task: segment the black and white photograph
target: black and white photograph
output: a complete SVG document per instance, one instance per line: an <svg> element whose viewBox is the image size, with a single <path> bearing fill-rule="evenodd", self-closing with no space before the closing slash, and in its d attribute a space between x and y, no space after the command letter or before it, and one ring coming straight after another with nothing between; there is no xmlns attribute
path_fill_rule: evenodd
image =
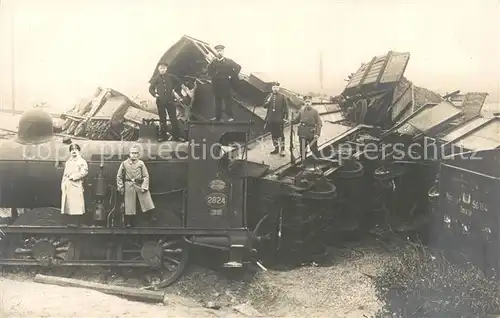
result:
<svg viewBox="0 0 500 318"><path fill-rule="evenodd" d="M0 0L0 318L192 317L270 317L437 318L500 317L500 0L253 0L105 0Z"/></svg>

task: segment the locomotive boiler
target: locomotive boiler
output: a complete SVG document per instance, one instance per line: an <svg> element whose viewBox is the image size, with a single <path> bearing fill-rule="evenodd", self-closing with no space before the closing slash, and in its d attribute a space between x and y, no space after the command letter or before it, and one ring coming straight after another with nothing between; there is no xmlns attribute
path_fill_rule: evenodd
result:
<svg viewBox="0 0 500 318"><path fill-rule="evenodd" d="M89 172L84 183L86 224L75 228L68 226L60 211L61 196L60 187L65 161L69 156L68 141L53 134L51 117L41 109L34 109L24 113L19 122L19 131L16 138L2 141L0 153L0 207L11 208L12 214L9 222L0 226L0 266L63 266L68 267L83 266L153 268L163 275L158 287L164 287L174 282L181 274L188 260L188 245L195 244L228 252L225 267L241 267L252 251L253 233L247 228L246 189L247 178L231 168L246 163L244 155L235 162L229 160L224 151L234 136L240 136L239 142L247 143L252 122L217 123L213 122L189 122L189 142L157 142L148 137L155 133L154 127L144 123L139 140L135 142L79 140L82 157L88 162ZM156 207L151 217L140 219L130 229L121 224L120 196L116 192L116 174L121 161L125 159L131 146L142 148L142 158L150 174L150 191ZM21 207L26 212L17 213Z"/></svg>

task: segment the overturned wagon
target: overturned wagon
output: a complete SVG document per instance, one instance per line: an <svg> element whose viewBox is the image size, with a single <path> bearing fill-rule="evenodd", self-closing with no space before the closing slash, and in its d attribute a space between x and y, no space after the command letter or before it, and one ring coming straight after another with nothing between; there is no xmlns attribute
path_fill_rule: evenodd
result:
<svg viewBox="0 0 500 318"><path fill-rule="evenodd" d="M84 100L62 115L61 116L65 121L61 128L63 133L80 137L84 137L95 140L137 140L139 127L143 120L158 119L157 115L146 110L123 94L115 90L108 88L98 88L92 97Z"/></svg>

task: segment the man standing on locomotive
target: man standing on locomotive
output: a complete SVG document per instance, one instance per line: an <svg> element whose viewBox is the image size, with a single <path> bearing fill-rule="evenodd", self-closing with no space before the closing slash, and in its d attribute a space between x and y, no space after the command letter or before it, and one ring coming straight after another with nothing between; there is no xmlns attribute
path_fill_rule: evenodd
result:
<svg viewBox="0 0 500 318"><path fill-rule="evenodd" d="M77 144L70 144L69 149L71 156L66 162L61 183L61 190L62 194L61 201L61 213L65 215L70 215L72 219L68 226L76 226L81 223L85 212L83 179L88 175L88 164L80 155L81 147Z"/></svg>
<svg viewBox="0 0 500 318"><path fill-rule="evenodd" d="M298 132L300 147L300 154L302 163L304 163L306 152L306 147L308 146L313 154L318 158L320 157L320 153L318 148L317 141L320 135L322 126L322 122L318 111L312 107L312 96L304 96L304 100L305 106L302 108L300 110L297 117L292 121L292 124L299 124L298 128Z"/></svg>
<svg viewBox="0 0 500 318"><path fill-rule="evenodd" d="M270 154L276 154L280 153L281 156L285 156L285 149L284 126L285 121L288 119L288 109L287 98L279 92L280 82L274 82L272 88L272 93L268 95L263 106L265 108L267 108L266 123L267 129L271 132L274 149Z"/></svg>
<svg viewBox="0 0 500 318"><path fill-rule="evenodd" d="M132 226L132 219L136 214L136 198L138 197L142 212L147 212L155 208L149 189L149 174L147 168L142 160L139 159L139 148L136 146L132 146L129 151L129 158L122 162L118 170L117 177L117 188L120 194L124 196L125 216L126 226Z"/></svg>
<svg viewBox="0 0 500 318"><path fill-rule="evenodd" d="M183 86L178 78L171 74L167 74L167 64L162 62L158 63L158 69L159 73L151 80L149 90L150 94L156 98L156 102L158 113L160 120L160 136L158 141L162 141L166 139L167 125L166 113L168 113L172 129L171 133L173 140L179 140L180 136L180 131L177 116L177 109L173 90L183 89Z"/></svg>
<svg viewBox="0 0 500 318"><path fill-rule="evenodd" d="M232 86L238 79L238 75L242 67L231 59L224 57L224 51L225 47L222 45L216 45L215 48L217 55L215 59L211 61L207 68L207 72L212 81L212 87L215 99L215 105L216 109L215 116L212 120L221 121L223 109L222 104L224 101L225 111L229 121L234 121L234 116L232 110Z"/></svg>

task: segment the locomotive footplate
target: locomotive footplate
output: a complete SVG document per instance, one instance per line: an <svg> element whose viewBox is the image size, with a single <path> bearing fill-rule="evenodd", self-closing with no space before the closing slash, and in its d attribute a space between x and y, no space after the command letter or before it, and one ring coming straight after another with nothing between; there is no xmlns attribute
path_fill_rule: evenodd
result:
<svg viewBox="0 0 500 318"><path fill-rule="evenodd" d="M212 236L241 236L241 233L250 232L245 228L217 229L191 228L154 227L115 228L92 226L75 228L63 226L32 226L0 225L0 231L6 234L13 233L38 234L46 234L48 233L62 235L73 235L77 234L94 235L166 235L164 234L173 235L186 236L197 235L201 236L205 235Z"/></svg>

